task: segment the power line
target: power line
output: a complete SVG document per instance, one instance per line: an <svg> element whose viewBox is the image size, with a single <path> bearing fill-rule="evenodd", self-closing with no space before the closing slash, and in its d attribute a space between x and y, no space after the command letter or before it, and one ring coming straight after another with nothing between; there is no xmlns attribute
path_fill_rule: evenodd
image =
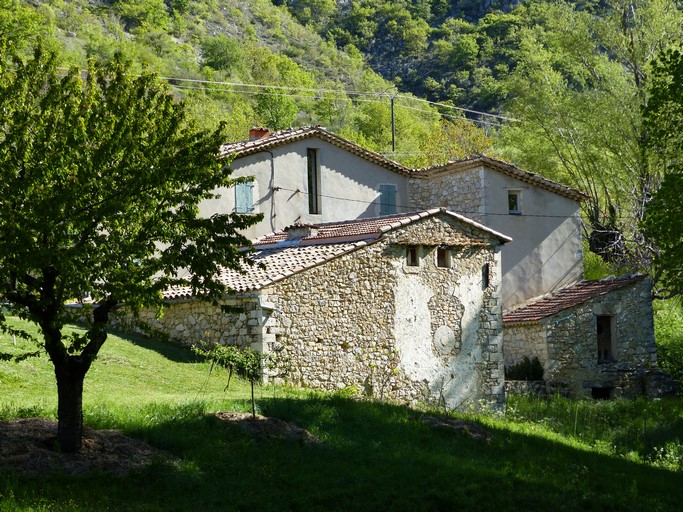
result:
<svg viewBox="0 0 683 512"><path fill-rule="evenodd" d="M371 201L360 199L342 197L323 194L319 194L321 198L331 199L353 203L359 203L369 205L377 203L377 199ZM503 216L507 217L511 215L507 212L503 213L482 213L477 211L453 210L455 212L465 216ZM406 211L426 210L434 206L402 205L398 205L397 203L396 208ZM572 216L562 215L534 214L523 214L522 217L543 218L557 218L566 219ZM290 189L285 187L277 186L276 189L288 192L299 193L305 193L299 189Z"/></svg>

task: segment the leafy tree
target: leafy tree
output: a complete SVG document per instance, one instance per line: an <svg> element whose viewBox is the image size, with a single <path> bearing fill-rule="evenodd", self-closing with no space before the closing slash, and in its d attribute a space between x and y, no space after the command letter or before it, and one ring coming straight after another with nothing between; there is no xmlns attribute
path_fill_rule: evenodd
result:
<svg viewBox="0 0 683 512"><path fill-rule="evenodd" d="M683 34L683 16L673 0L616 0L605 3L600 18L589 9L579 11L567 2L531 2L528 15L536 24L522 30L518 63L508 82L514 98L508 105L512 116L522 120L505 131L506 147L511 148L517 162L566 182L587 192L592 198L583 204L591 250L610 262L637 270L647 270L650 263L650 252L639 226L647 200L657 188L661 177L659 168L653 165L646 143L647 135L642 122L642 109L647 103L648 67L656 51L679 40Z"/></svg>
<svg viewBox="0 0 683 512"><path fill-rule="evenodd" d="M655 275L658 279L660 287L659 294L668 297L676 296L683 293L683 207L681 200L683 193L683 135L681 128L683 121L683 52L679 50L670 50L662 53L652 68L651 96L644 114L646 126L648 130L648 146L652 148L657 158L657 163L665 168L666 174L661 186L647 206L646 213L643 225L655 248Z"/></svg>
<svg viewBox="0 0 683 512"><path fill-rule="evenodd" d="M256 417L256 409L254 388L256 384L260 382L263 370L273 365L275 361L273 357L257 350L249 348L242 348L232 345L215 345L210 347L201 345L194 348L195 353L202 356L212 363L210 371L213 371L214 366L219 366L229 371L228 380L225 390L228 390L233 374L248 381L251 388L251 395L252 417Z"/></svg>
<svg viewBox="0 0 683 512"><path fill-rule="evenodd" d="M204 64L216 70L231 71L241 72L244 68L245 64L245 56L240 43L236 40L224 35L206 38L202 43L202 59Z"/></svg>
<svg viewBox="0 0 683 512"><path fill-rule="evenodd" d="M41 35L46 35L51 32L52 28L51 23L46 23L36 11L26 6L25 3L19 0L0 0L0 38L12 43L16 48L23 48L35 41L35 39Z"/></svg>
<svg viewBox="0 0 683 512"><path fill-rule="evenodd" d="M77 68L64 73L56 66L56 57L38 47L32 59L6 58L0 70L0 297L10 313L38 324L43 338L41 344L54 366L58 396L58 443L65 452L79 451L82 439L82 395L84 378L106 339L110 316L122 302L135 311L142 307L161 307L163 290L172 285L188 286L198 296L216 300L226 289L215 278L220 267L236 268L245 258L238 248L249 243L238 231L258 220L233 213L200 218L197 205L219 187L234 183L216 155L225 138L221 129L211 132L199 131L186 118L185 109L150 73L135 77L120 58L104 66L91 62L84 76ZM64 336L62 327L71 319L67 302L87 296L92 298L92 307L83 310L89 321L84 335Z"/></svg>

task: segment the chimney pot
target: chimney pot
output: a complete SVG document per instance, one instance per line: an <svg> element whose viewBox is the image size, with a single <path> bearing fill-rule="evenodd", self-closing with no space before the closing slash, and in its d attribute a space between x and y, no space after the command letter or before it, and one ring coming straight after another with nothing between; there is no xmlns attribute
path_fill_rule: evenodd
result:
<svg viewBox="0 0 683 512"><path fill-rule="evenodd" d="M256 140L264 138L270 135L271 132L269 128L263 127L252 127L249 132L249 140Z"/></svg>

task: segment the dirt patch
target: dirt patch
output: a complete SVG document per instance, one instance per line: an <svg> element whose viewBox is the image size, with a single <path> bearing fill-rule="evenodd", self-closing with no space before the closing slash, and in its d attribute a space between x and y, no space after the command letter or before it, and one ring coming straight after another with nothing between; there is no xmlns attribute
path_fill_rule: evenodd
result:
<svg viewBox="0 0 683 512"><path fill-rule="evenodd" d="M254 417L250 413L218 412L214 416L224 421L240 425L247 434L254 437L265 438L289 439L290 440L301 441L306 444L320 444L321 440L309 432L293 424L277 418L266 417L258 415Z"/></svg>
<svg viewBox="0 0 683 512"><path fill-rule="evenodd" d="M491 441L492 436L490 432L481 427L476 424L454 418L441 417L425 415L420 418L423 423L436 428L462 433L476 440L487 442L487 443Z"/></svg>
<svg viewBox="0 0 683 512"><path fill-rule="evenodd" d="M58 472L71 476L80 475L93 471L99 471L118 476L127 475L133 469L143 467L154 461L171 461L175 459L168 453L153 447L143 441L131 438L116 430L97 430L84 427L82 451L76 454L62 453L55 449L57 430L57 421L36 418L0 422L0 468L14 470L22 474L32 476L40 476ZM257 415L255 419L248 413L219 412L214 415L223 421L241 426L247 435L258 438L274 438L300 441L306 444L320 444L320 440L309 432L295 425L276 418L269 418Z"/></svg>
<svg viewBox="0 0 683 512"><path fill-rule="evenodd" d="M54 449L57 432L57 422L38 418L32 418L0 422L0 467L14 470L27 475L43 475L55 472L62 472L68 475L78 475L93 471L100 471L119 476L128 474L131 470L144 466L155 460L171 460L169 454L152 447L145 442L127 437L119 431L84 428L82 452L75 454L65 454Z"/></svg>

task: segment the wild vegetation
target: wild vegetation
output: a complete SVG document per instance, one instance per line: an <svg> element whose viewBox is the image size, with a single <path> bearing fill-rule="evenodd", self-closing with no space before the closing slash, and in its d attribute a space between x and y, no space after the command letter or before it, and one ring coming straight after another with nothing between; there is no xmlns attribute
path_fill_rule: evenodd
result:
<svg viewBox="0 0 683 512"><path fill-rule="evenodd" d="M172 462L157 461L126 476L115 477L99 472L70 477L60 473L26 476L6 467L0 469L0 509L9 511L110 510L183 510L210 509L233 510L433 510L461 508L483 510L677 510L683 495L679 483L683 466L683 404L680 399L594 402L557 399L546 401L512 396L505 414L454 415L350 398L353 390L331 395L268 386L257 389L257 412L303 427L320 441L312 443L277 437L254 437L237 424L228 424L212 413L219 411L249 411L251 406L249 384L238 379L224 392L228 372L209 374L209 366L187 349L147 339L112 336L88 376L84 397L86 426L116 429L168 452ZM0 362L0 420L36 416L55 418L56 410L52 369L45 357L17 363ZM28 347L18 338L16 351ZM13 346L12 338L5 335L2 342Z"/></svg>
<svg viewBox="0 0 683 512"><path fill-rule="evenodd" d="M417 167L491 150L527 168L592 193L584 212L591 278L623 271L652 271L662 297L680 294L680 140L681 54L677 47L683 25L679 3L672 0L495 1L485 2L422 0L337 2L333 0L252 1L132 0L0 0L0 35L27 61L38 44L56 54L51 85L63 78L72 92L79 89L72 65L96 74L103 66L120 64L120 81L152 83L147 71L158 72L201 129L227 140L243 140L250 126L260 124L275 128L318 123L365 146ZM248 435L222 425L206 411L249 409L248 386L239 385L223 395L224 380L206 379L207 367L177 347L114 337L88 373L84 395L86 425L121 429L179 457L177 465L158 464L122 479L93 474L73 481L54 474L45 481L1 471L0 506L3 510L97 510L129 508L129 496L139 496L139 509L197 508L254 509L383 509L426 510L458 508L590 510L674 510L680 504L681 400L595 403L514 399L504 417L493 415L469 419L492 432L491 443L436 430L421 421L424 413L397 406L273 388L251 403L260 412L299 424L323 440L322 446L299 446L279 439L255 443ZM4 295L29 290L32 319L54 307L54 300L77 295L95 284L82 276L77 257L70 264L77 281L53 297L36 297L49 288L34 281L47 267L32 264L81 236L83 224L52 222L41 186L17 186L21 171L12 166L18 140L23 154L35 155L35 147L49 141L51 186L62 199L74 197L70 179L83 153L62 151L87 132L73 116L77 97L44 96L53 120L69 118L73 125L60 131L18 106L26 91L49 92L27 79L13 91L11 79L3 81L3 127L37 128L43 139L4 138L3 241L25 252L3 251ZM0 361L1 413L4 418L58 415L53 371L45 358L18 362ZM661 365L674 376L683 376L683 323L679 301L659 302L655 317ZM86 349L87 369L102 345L100 334L76 330L67 336L71 347L47 340L58 359ZM20 190L38 213L27 230L15 222L16 204L5 200ZM6 335L0 344L6 359L16 359L35 346ZM55 242L42 252L13 242L33 234ZM132 252L104 255L102 262L127 263L127 272L140 262ZM88 190L107 190L106 175L86 183ZM62 316L42 320L50 330L65 325ZM74 204L63 200L58 207L73 213ZM483 116L470 110L493 112L504 117ZM104 230L129 225L117 220ZM22 111L23 124L9 114Z"/></svg>

